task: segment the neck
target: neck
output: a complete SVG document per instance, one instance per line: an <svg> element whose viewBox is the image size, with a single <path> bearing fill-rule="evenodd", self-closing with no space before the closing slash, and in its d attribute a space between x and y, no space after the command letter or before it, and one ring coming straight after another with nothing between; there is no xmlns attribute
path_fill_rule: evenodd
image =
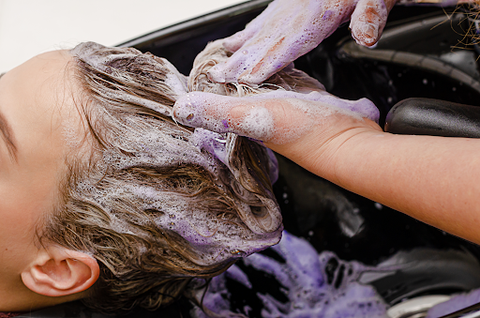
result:
<svg viewBox="0 0 480 318"><path fill-rule="evenodd" d="M0 290L0 312L22 312L35 310L60 304L80 299L84 297L85 293L79 293L63 297L48 297L33 292L24 285L19 276L14 285L1 283Z"/></svg>

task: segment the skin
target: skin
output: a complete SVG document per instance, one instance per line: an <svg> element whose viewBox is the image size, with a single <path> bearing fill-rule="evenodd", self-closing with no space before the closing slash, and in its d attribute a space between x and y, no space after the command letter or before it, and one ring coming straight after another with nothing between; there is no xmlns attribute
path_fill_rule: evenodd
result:
<svg viewBox="0 0 480 318"><path fill-rule="evenodd" d="M226 49L234 53L226 62L218 64L209 71L209 77L212 81L220 83L229 82L237 82L253 85L262 83L271 76L288 65L296 59L315 48L326 38L330 35L343 23L350 21L351 34L357 44L368 47L373 47L380 38L386 23L390 11L396 3L409 4L421 3L438 6L452 6L463 3L474 3L473 0L349 0L275 0L256 18L249 23L243 30L225 39L223 44Z"/></svg>
<svg viewBox="0 0 480 318"><path fill-rule="evenodd" d="M65 159L72 149L65 137L65 126L81 135L83 129L78 112L71 97L72 85L64 79L70 74L66 68L72 57L65 51L54 51L37 56L18 67L8 72L0 78L0 113L4 116L3 129L8 125L11 130L10 138L16 148L8 147L4 136L0 135L0 225L0 311L23 311L48 306L84 297L67 282L71 279L81 282L88 274L72 271L76 264L83 264L81 254L71 251L70 258L64 255L70 251L55 246L41 247L35 240L35 232L43 217L52 211L59 198L59 182L66 172ZM73 293L53 291L52 287L69 290ZM72 264L72 257L78 258L78 262Z"/></svg>
<svg viewBox="0 0 480 318"><path fill-rule="evenodd" d="M351 20L350 27L352 35L358 44L370 47L376 44L384 28L388 14L397 0L275 0L260 15L247 25L245 29L224 40L225 49L235 53L224 63L218 64L209 71L209 78L216 82L237 82L251 84L260 84L272 75L314 48L337 29L343 23Z"/></svg>
<svg viewBox="0 0 480 318"><path fill-rule="evenodd" d="M276 98L272 96L260 102L253 98L225 98L207 94L203 94L201 99L190 99L189 106L185 98L178 100L174 110L177 121L189 125L188 121L183 117L185 105L191 108L199 107L206 110L195 114L195 126L208 127L221 127L220 123L228 121L228 131L261 140L274 151L287 157L312 172L346 189L407 214L438 228L476 243L480 245L480 207L478 203L480 164L480 140L476 139L428 136L396 135L384 132L373 120L359 118L340 111L334 111L334 106L323 102L305 99L303 94L298 94L296 99ZM270 131L245 129L244 120L253 109L258 113L269 113ZM303 110L311 108L325 108L333 111L316 113Z"/></svg>

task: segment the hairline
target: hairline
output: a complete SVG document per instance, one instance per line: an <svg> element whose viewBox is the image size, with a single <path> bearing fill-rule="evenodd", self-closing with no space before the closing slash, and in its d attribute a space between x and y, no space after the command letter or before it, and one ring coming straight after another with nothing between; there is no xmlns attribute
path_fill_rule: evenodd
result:
<svg viewBox="0 0 480 318"><path fill-rule="evenodd" d="M45 242L44 238L44 234L52 220L62 212L69 199L69 193L75 185L77 179L81 179L86 169L81 166L88 166L92 163L94 154L94 148L88 141L90 133L91 126L85 127L84 121L89 121L86 106L88 99L82 89L82 84L80 79L76 75L79 67L75 58L72 54L70 50L67 51L71 56L71 60L66 63L64 70L64 77L65 81L69 81L71 85L69 91L73 104L81 119L80 133L84 133L84 138L80 138L78 144L73 145L69 144L66 136L64 136L64 141L67 145L67 150L64 156L64 171L58 181L56 190L57 196L52 208L45 213L44 217L40 218L35 229L35 242L45 249L50 242Z"/></svg>

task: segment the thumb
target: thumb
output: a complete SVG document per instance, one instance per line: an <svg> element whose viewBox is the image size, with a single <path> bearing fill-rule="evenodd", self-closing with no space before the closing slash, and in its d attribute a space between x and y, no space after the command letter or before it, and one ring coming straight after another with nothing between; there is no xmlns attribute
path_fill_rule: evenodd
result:
<svg viewBox="0 0 480 318"><path fill-rule="evenodd" d="M328 117L342 109L331 105L333 100L330 95L317 92L306 94L283 91L279 90L252 96L242 97L227 97L208 93L196 92L190 93L180 98L174 105L174 119L187 126L202 128L221 133L229 132L278 145L294 142L309 132L314 126L319 125ZM362 100L358 102L344 101L339 99L350 108L365 104ZM354 114L350 109L349 113Z"/></svg>

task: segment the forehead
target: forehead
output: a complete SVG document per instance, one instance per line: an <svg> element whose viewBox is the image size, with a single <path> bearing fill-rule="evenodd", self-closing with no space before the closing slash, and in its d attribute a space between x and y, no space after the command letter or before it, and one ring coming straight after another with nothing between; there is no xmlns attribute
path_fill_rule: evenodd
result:
<svg viewBox="0 0 480 318"><path fill-rule="evenodd" d="M33 58L20 66L8 72L0 78L0 111L12 129L20 155L24 152L30 153L41 146L47 146L47 142L53 148L62 148L62 127L74 114L72 106L72 87L68 67L71 57L66 51L55 51L42 54Z"/></svg>
<svg viewBox="0 0 480 318"><path fill-rule="evenodd" d="M9 196L15 197L17 201L11 201L8 208L29 210L44 207L46 211L51 208L58 191L59 180L63 179L66 169L65 159L69 149L65 139L65 132L66 128L78 130L76 125L79 116L73 101L74 90L69 79L71 76L67 68L71 58L67 51L54 51L37 56L16 68L8 72L0 78L0 111L11 130L16 150L16 163L8 161L4 145L0 143L0 200L6 206ZM31 202L32 206L24 206L20 207L18 202Z"/></svg>

